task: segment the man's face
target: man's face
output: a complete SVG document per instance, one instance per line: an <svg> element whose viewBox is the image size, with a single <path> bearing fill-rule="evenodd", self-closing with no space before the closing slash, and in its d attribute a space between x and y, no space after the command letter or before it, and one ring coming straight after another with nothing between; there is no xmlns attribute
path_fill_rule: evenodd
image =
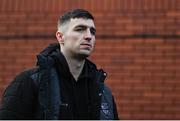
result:
<svg viewBox="0 0 180 121"><path fill-rule="evenodd" d="M61 47L62 52L64 51L65 54L68 54L68 56L83 57L88 57L90 55L94 48L95 40L95 32L96 34L95 26L93 20L89 19L77 18L73 19L72 18L68 24L67 22L67 29L62 36L63 42L64 42Z"/></svg>

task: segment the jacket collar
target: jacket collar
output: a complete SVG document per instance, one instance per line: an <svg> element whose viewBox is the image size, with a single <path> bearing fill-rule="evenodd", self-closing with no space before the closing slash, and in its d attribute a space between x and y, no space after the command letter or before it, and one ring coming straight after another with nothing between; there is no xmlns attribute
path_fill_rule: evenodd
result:
<svg viewBox="0 0 180 121"><path fill-rule="evenodd" d="M56 44L51 44L46 48L42 51L41 51L39 55L37 55L37 66L38 66L42 69L49 69L56 65L58 63L61 68L61 69L64 74L62 75L67 75L71 74L66 60L64 56L60 51L60 47L59 43L54 43ZM102 70L103 69L98 70L95 64L90 61L91 60L86 59L85 61L85 65L83 69L84 72L85 70L85 74L82 74L87 77L91 77L94 76L94 73L99 72L104 73L104 76L108 75ZM87 73L87 70L90 70L90 72L88 71ZM103 80L100 81L104 81L105 77Z"/></svg>

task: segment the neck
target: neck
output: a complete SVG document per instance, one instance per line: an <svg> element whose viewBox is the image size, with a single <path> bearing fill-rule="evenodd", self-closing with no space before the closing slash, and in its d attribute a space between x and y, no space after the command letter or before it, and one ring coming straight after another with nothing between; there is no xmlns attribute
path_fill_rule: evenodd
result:
<svg viewBox="0 0 180 121"><path fill-rule="evenodd" d="M80 75L84 66L85 60L86 59L79 59L74 57L74 58L70 56L67 56L67 55L63 53L63 54L65 57L69 67L71 73L76 81L78 80L78 78Z"/></svg>

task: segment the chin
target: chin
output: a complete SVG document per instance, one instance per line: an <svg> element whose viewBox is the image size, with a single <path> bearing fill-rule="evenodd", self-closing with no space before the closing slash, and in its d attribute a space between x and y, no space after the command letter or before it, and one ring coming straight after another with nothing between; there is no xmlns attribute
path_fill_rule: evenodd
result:
<svg viewBox="0 0 180 121"><path fill-rule="evenodd" d="M84 58L86 58L90 56L91 52L89 51L82 51L84 52L80 52L79 55Z"/></svg>

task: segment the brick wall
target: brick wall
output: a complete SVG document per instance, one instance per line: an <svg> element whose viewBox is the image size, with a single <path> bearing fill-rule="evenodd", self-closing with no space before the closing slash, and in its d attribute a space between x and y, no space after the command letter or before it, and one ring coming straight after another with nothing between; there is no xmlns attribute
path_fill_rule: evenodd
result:
<svg viewBox="0 0 180 121"><path fill-rule="evenodd" d="M36 61L36 54L49 44L56 42L55 36L57 17L67 10L78 7L87 9L94 14L96 20L97 34L97 42L95 50L90 59L95 62L99 68L103 68L109 75L106 82L110 87L113 92L117 103L118 111L122 119L180 119L180 95L179 97L180 89L179 77L180 69L179 70L180 62L180 31L179 27L180 23L180 0L102 0L91 0L87 1L81 0L33 0L29 1L21 0L1 0L0 9L0 95L2 95L3 91L16 75L22 71L35 65Z"/></svg>

